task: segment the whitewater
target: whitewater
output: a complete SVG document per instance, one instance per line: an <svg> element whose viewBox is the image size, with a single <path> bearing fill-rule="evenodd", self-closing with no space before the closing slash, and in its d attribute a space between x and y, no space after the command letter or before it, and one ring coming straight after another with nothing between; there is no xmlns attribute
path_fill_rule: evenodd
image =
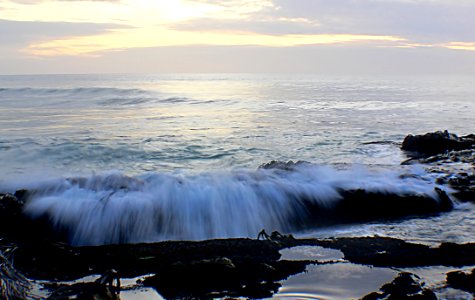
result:
<svg viewBox="0 0 475 300"><path fill-rule="evenodd" d="M365 235L371 234L388 235L421 242L474 241L469 233L475 224L472 205L455 203L455 210L449 213L408 220L307 228L301 221L308 216L308 203L331 210L342 198L342 191L362 189L367 191L407 195L424 195L439 201L434 187L439 187L449 194L451 190L437 184L437 177L420 166L400 166L407 157L400 149L400 143L406 134L448 129L461 135L475 132L475 88L472 77L331 77L304 75L193 74L189 75L62 75L0 76L0 159L1 163L0 192L30 191L24 212L32 218L46 218L60 231L66 231L73 245L89 245L235 237L255 237L261 229L310 236ZM258 168L262 164L272 161L306 160L291 170Z"/></svg>

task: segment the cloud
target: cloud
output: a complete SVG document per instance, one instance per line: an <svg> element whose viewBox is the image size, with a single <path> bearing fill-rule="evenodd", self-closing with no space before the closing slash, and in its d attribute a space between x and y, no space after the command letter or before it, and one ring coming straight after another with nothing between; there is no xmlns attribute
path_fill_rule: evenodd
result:
<svg viewBox="0 0 475 300"><path fill-rule="evenodd" d="M222 16L239 18L245 15L251 14L265 10L272 10L276 8L273 0L229 0L225 1L215 0L187 0L187 2L192 3L198 3L210 5L215 6L220 8L220 15Z"/></svg>
<svg viewBox="0 0 475 300"><path fill-rule="evenodd" d="M245 20L226 19L217 21L216 19L209 18L195 19L170 25L169 28L176 30L189 31L203 31L226 32L243 32L274 35L301 34L318 34L324 33L320 28L320 23L303 18L287 18L283 17L277 18L270 18L265 18Z"/></svg>
<svg viewBox="0 0 475 300"><path fill-rule="evenodd" d="M55 22L16 21L4 20L0 20L0 26L1 46L23 46L36 41L42 41L67 37L94 35L106 32L113 29L125 27L123 25L111 24L81 23Z"/></svg>
<svg viewBox="0 0 475 300"><path fill-rule="evenodd" d="M119 49L135 48L181 46L210 45L221 46L244 46L249 45L271 47L292 47L302 45L350 44L357 43L362 43L378 45L384 45L404 40L400 38L389 36L363 35L347 35L343 34L335 35L322 34L312 35L304 35L300 34L292 35L281 35L277 36L258 34L232 33L222 34L224 33L202 32L198 33L181 31L172 31L165 29L161 30L157 28L153 29L153 34L146 29L137 28L129 30L115 31L113 33L96 36L75 37L68 39L61 39L31 44L24 51L37 56L61 56L92 55L97 53Z"/></svg>
<svg viewBox="0 0 475 300"><path fill-rule="evenodd" d="M470 42L474 40L473 31L475 24L475 1L471 0L450 1L446 0L348 0L329 1L324 0L275 0L271 2L265 1L266 5L256 6L252 13L241 14L239 18L223 18L218 14L199 19L194 19L171 25L174 29L201 31L241 31L272 34L287 34L291 33L312 34L324 33L329 34L347 34L384 35L399 36L419 42L447 42L457 40ZM194 0L233 9L247 1L232 1Z"/></svg>
<svg viewBox="0 0 475 300"><path fill-rule="evenodd" d="M475 51L475 42L451 42L441 46L451 49L460 50Z"/></svg>
<svg viewBox="0 0 475 300"><path fill-rule="evenodd" d="M9 0L8 2L31 5L37 4L45 2L119 2L122 0Z"/></svg>
<svg viewBox="0 0 475 300"><path fill-rule="evenodd" d="M465 70L468 62L474 63L475 39L473 33L475 0L337 0L231 0L227 1L209 0L98 0L94 1L72 0L0 0L4 20L0 20L1 56L4 65L14 68L10 61L22 62L19 52L39 61L61 64L76 70L83 70L80 62L112 71L120 67L114 65L112 59L123 62L126 69L118 71L143 70L153 72L148 65L167 71L191 71L258 72L288 70L305 72L315 70L327 71L331 69L347 72L353 68L376 71L421 69L435 72L445 69L460 68ZM438 62L437 59L449 59L447 63ZM32 64L32 60L23 60L23 64ZM161 55L169 59L154 58ZM456 62L450 67L450 61Z"/></svg>
<svg viewBox="0 0 475 300"><path fill-rule="evenodd" d="M87 56L80 56L73 59L64 56L46 57L39 59L24 58L23 60L0 57L0 69L4 72L20 74L25 73L101 73L105 72L118 73L127 73L132 72L143 73L204 72L233 73L237 72L246 73L264 72L287 73L312 73L328 75L401 74L473 74L473 66L475 62L475 55L460 55L466 53L440 48L401 49L397 48L376 48L361 44L355 45L311 45L291 47L229 46L215 46L159 47L124 49L119 51L112 51L101 57Z"/></svg>
<svg viewBox="0 0 475 300"><path fill-rule="evenodd" d="M432 41L473 39L473 28L475 28L475 19L473 15L475 8L475 1L421 0L416 1L400 0L387 1L375 0L358 1L354 0L327 1L321 0L302 1L288 0L274 0L275 5L280 8L273 13L292 18L303 18L319 22L321 30L329 33L372 34L378 34L402 36L419 40Z"/></svg>

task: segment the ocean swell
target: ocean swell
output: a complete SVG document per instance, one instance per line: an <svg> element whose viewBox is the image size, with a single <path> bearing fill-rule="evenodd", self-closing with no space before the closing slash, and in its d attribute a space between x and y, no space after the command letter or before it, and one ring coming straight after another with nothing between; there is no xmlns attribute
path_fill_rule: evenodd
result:
<svg viewBox="0 0 475 300"><path fill-rule="evenodd" d="M333 167L299 164L287 169L277 168L206 173L191 175L163 173L151 173L140 176L130 177L117 173L56 180L30 187L24 213L34 219L47 219L56 231L66 232L70 242L74 245L92 245L145 242L168 240L195 240L232 237L255 237L261 229L290 233L307 227L363 220L431 213L450 209L451 203L443 191L436 189L433 178L421 171L411 167L411 176L403 175L408 171L379 171L360 168L341 170Z"/></svg>

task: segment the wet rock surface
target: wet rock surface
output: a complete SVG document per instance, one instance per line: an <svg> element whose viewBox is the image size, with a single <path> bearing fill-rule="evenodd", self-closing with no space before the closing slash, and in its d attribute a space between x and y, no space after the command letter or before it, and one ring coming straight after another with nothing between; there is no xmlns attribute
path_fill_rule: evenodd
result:
<svg viewBox="0 0 475 300"><path fill-rule="evenodd" d="M449 272L447 275L447 282L448 286L449 286L456 289L460 289L471 293L475 295L475 269L474 269L469 273L467 273L460 271Z"/></svg>
<svg viewBox="0 0 475 300"><path fill-rule="evenodd" d="M344 253L345 259L353 263L370 265L382 267L419 267L439 265L440 266L460 266L471 265L475 263L475 258L472 256L475 255L475 243L470 243L464 244L444 243L437 247L430 247L425 245L406 242L402 240L384 237L362 237L360 238L340 238L329 240L316 240L307 242L310 244L316 244L321 246L340 250Z"/></svg>
<svg viewBox="0 0 475 300"><path fill-rule="evenodd" d="M471 134L463 137L459 137L446 131L442 131L413 136L409 134L405 139L401 149L409 151L407 153L410 158L402 163L402 165L416 164L420 164L426 167L429 172L441 174L437 179L437 183L448 187L454 190L451 194L456 200L464 202L475 202L475 135Z"/></svg>
<svg viewBox="0 0 475 300"><path fill-rule="evenodd" d="M80 299L99 299L116 300L120 299L120 290L113 288L94 282L90 283L79 283L71 285L58 285L54 284L48 285L47 289L53 290L52 294L46 299L51 300Z"/></svg>
<svg viewBox="0 0 475 300"><path fill-rule="evenodd" d="M311 164L309 162L303 161L299 161L295 162L291 160L287 162L281 161L272 160L272 161L263 164L258 167L260 169L278 169L283 170L290 171L294 169L299 166Z"/></svg>
<svg viewBox="0 0 475 300"><path fill-rule="evenodd" d="M166 298L208 298L233 297L265 298L270 297L277 292L281 285L279 281L286 279L291 275L300 273L305 271L306 266L310 262L300 261L276 261L260 262L247 258L236 258L232 260L228 258L217 258L194 261L187 264L180 262L165 266L159 269L155 275L144 279L143 285L155 288L160 294Z"/></svg>
<svg viewBox="0 0 475 300"><path fill-rule="evenodd" d="M454 150L459 151L473 148L475 144L475 135L472 134L467 136L459 137L455 134L451 133L447 131L439 131L422 135L410 135L406 136L402 144L401 149L407 151L414 152L413 156L421 156L426 157L444 153L444 152Z"/></svg>
<svg viewBox="0 0 475 300"><path fill-rule="evenodd" d="M28 279L21 274L13 265L11 259L12 247L5 246L0 248L0 299L26 299L28 296L28 292L30 285Z"/></svg>
<svg viewBox="0 0 475 300"><path fill-rule="evenodd" d="M475 173L472 173L475 169L471 171L470 170L457 172L451 174L447 174L447 172L437 179L438 183L446 185L454 190L452 194L458 201L465 202L471 202L475 203Z"/></svg>
<svg viewBox="0 0 475 300"><path fill-rule="evenodd" d="M453 151L447 152L442 154L438 154L431 156L426 157L416 156L409 155L409 159L402 162L401 165L424 164L442 165L453 164L469 164L475 167L475 149L467 149L469 150Z"/></svg>
<svg viewBox="0 0 475 300"><path fill-rule="evenodd" d="M66 238L62 232L53 230L52 225L49 219L45 218L32 219L23 213L27 191L21 190L13 194L0 194L0 236L11 237L14 239L37 241L47 240L52 241L66 241Z"/></svg>
<svg viewBox="0 0 475 300"><path fill-rule="evenodd" d="M460 266L475 265L475 244L442 244L436 248L391 238L376 237L322 239L298 239L284 235L274 235L274 239L259 240L251 239L232 239L191 242L184 241L87 247L72 247L66 244L56 243L18 243L12 257L17 272L23 274L31 280L40 280L48 282L69 281L96 274L102 274L104 279L89 283L66 285L44 285L53 299L69 299L85 293L101 295L107 299L115 299L117 285L112 286L112 281L118 278L129 278L148 276L137 286L149 286L168 299L228 297L239 297L260 298L269 297L277 291L280 286L280 281L292 275L303 272L309 264L329 263L316 260L292 261L281 260L279 250L295 246L314 245L336 249L343 252L345 260L352 263L384 267ZM404 282L404 278L398 280L394 286L382 289L383 293L395 294ZM108 277L104 274L115 274Z"/></svg>
<svg viewBox="0 0 475 300"><path fill-rule="evenodd" d="M414 194L400 194L380 192L369 192L361 189L341 191L342 200L336 203L330 212L318 207L314 211L309 204L310 215L321 222L326 220L329 224L333 220L342 223L353 223L364 222L374 220L391 220L419 216L435 214L449 211L453 208L453 204L451 200L445 192L439 188L435 188L436 199L428 195Z"/></svg>
<svg viewBox="0 0 475 300"><path fill-rule="evenodd" d="M386 284L381 287L380 292L374 292L367 295L362 298L362 300L395 299L409 299L432 300L438 299L434 292L424 287L425 283L421 281L417 275L405 272L401 272L392 282Z"/></svg>

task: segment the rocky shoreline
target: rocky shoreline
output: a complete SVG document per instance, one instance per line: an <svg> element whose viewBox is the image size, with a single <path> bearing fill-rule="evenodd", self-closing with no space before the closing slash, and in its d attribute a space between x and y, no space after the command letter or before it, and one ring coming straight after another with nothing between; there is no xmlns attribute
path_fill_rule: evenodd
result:
<svg viewBox="0 0 475 300"><path fill-rule="evenodd" d="M82 247L73 247L67 243L67 232L54 232L47 219L30 219L22 213L30 191L21 190L13 194L0 194L0 270L1 298L12 299L40 299L46 295L51 299L91 299L99 297L106 299L119 299L121 290L119 280L125 278L141 278L133 288L148 287L153 288L166 299L259 298L270 297L278 291L282 281L290 276L304 272L309 265L341 263L341 261L297 260L282 260L280 250L300 246L317 246L341 251L344 261L361 265L390 268L449 266L456 269L446 274L445 287L463 290L475 296L475 268L469 273L462 272L461 267L475 267L475 243L458 244L444 243L434 247L386 237L359 237L316 239L296 239L291 236L275 232L271 235L263 234L264 239L230 239L199 241L176 241L142 244L131 244ZM350 223L424 216L450 211L454 202L475 202L475 135L461 137L445 132L437 132L419 136L407 136L401 147L410 158L402 164L421 164L430 172L439 174L437 183L450 188L450 194L436 187L437 199L422 195L402 195L355 190L340 190L342 200L330 211L308 204L309 220L302 221L302 227L329 224L334 220ZM407 272L401 272L393 281L382 286L380 290L367 295L362 299L437 299L436 294L415 275ZM289 171L296 166L306 162L271 162L260 167L265 169L274 168ZM93 275L99 277L92 281L79 283L64 283ZM42 296L38 296L31 287L40 282Z"/></svg>
<svg viewBox="0 0 475 300"><path fill-rule="evenodd" d="M145 277L137 286L152 287L161 295L167 299L207 299L219 297L237 297L260 298L271 297L278 289L281 281L291 276L305 271L306 267L313 264L332 264L336 261L302 260L293 261L281 259L280 250L298 246L317 246L336 249L342 252L344 261L356 264L393 268L443 266L459 268L465 266L475 266L475 243L460 244L444 243L436 247L406 242L402 240L384 237L339 238L327 239L295 239L291 236L274 234L274 238L262 240L252 239L235 239L211 240L198 242L186 241L161 242L157 243L82 247L74 247L58 243L15 243L15 249L13 253L15 271L10 274L14 279L11 290L28 298L28 282L35 281L48 282L43 287L51 299L69 299L80 296L84 299L92 299L94 295L116 300L121 291L115 280L122 278ZM388 294L401 295L408 285L412 287L406 291L406 295L425 295L423 299L433 299L433 292L429 292L421 283L406 274L396 278L389 288L383 288L381 293L373 293L363 299L387 299ZM470 275L459 271L447 273L447 286L473 292L475 268ZM70 281L97 274L102 275L94 282L71 284L58 284L53 282ZM9 248L4 239L2 249ZM8 275L2 275L2 280L8 279ZM4 262L9 261L2 255Z"/></svg>

